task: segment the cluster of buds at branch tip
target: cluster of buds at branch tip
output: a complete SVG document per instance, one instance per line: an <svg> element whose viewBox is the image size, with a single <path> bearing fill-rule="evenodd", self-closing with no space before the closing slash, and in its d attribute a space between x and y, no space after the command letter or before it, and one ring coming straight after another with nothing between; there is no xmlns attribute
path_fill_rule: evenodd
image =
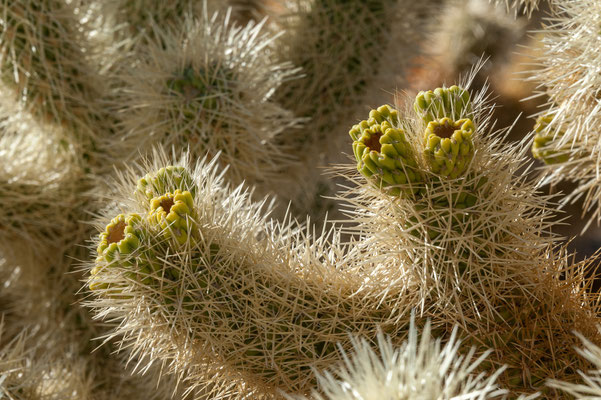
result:
<svg viewBox="0 0 601 400"><path fill-rule="evenodd" d="M161 196L169 192L173 192L178 189L184 191L189 191L193 197L194 196L196 188L192 178L189 173L184 167L173 166L170 166L159 169L156 173L149 173L138 181L137 187L136 191L144 196L150 201L154 198Z"/></svg>
<svg viewBox="0 0 601 400"><path fill-rule="evenodd" d="M141 201L146 209L146 218L138 214L121 214L111 220L99 237L99 242L95 267L91 271L91 277L89 285L91 290L103 290L104 294L122 296L122 291L114 283L109 283L101 273L107 268L120 267L125 269L125 276L139 282L147 284L152 282L152 276L160 267L161 261L157 260L149 240L156 245L163 243L168 246L177 246L176 251L192 237L197 226L195 220L194 194L196 187L188 171L184 167L170 166L160 169L155 173L150 173L138 180L136 192L142 195ZM172 268L167 271L167 276L177 277L177 271Z"/></svg>
<svg viewBox="0 0 601 400"><path fill-rule="evenodd" d="M534 129L535 133L531 150L534 158L540 160L549 165L563 163L568 161L570 157L570 151L569 144L567 147L558 149L554 144L564 135L564 132L560 130L551 129L551 124L554 117L552 114L538 116Z"/></svg>
<svg viewBox="0 0 601 400"><path fill-rule="evenodd" d="M392 110L389 106L385 105L370 112L369 118L352 127L349 133L353 140L353 151L358 163L357 168L363 175L373 180L378 187L387 188L387 193L394 196L398 196L403 192L408 195L416 194L417 190L417 185L422 179L417 170L417 163L410 144L406 138L403 129L395 127L399 122L397 110Z"/></svg>
<svg viewBox="0 0 601 400"><path fill-rule="evenodd" d="M455 122L449 118L442 118L428 123L427 127L424 134L425 138L425 144L424 153L427 164L431 171L444 177L455 179L462 175L467 169L473 157L474 151L474 147L472 141L472 136L475 130L473 122L469 119L461 119Z"/></svg>
<svg viewBox="0 0 601 400"><path fill-rule="evenodd" d="M473 119L473 115L469 92L455 85L448 88L438 88L434 90L420 91L416 97L414 104L414 110L426 124L432 121L446 117L455 120L466 118Z"/></svg>

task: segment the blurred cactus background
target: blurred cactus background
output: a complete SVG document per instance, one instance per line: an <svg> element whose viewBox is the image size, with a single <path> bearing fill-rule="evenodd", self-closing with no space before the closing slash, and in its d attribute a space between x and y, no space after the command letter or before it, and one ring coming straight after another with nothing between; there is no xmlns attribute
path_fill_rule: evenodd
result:
<svg viewBox="0 0 601 400"><path fill-rule="evenodd" d="M601 278L597 272L601 235L601 0L0 0L0 399L17 400L269 400L370 400L601 399Z"/></svg>

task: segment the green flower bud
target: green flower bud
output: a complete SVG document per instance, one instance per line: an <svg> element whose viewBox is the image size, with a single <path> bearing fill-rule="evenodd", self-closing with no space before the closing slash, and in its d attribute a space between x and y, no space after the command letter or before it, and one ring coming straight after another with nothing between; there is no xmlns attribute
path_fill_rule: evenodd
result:
<svg viewBox="0 0 601 400"><path fill-rule="evenodd" d="M136 191L144 195L149 201L154 198L176 190L186 191L190 192L193 197L196 192L196 186L190 174L184 167L174 166L170 166L159 169L157 172L148 174L143 178L139 179Z"/></svg>
<svg viewBox="0 0 601 400"><path fill-rule="evenodd" d="M99 236L100 240L97 250L96 266L91 271L92 279L89 285L90 290L108 289L110 285L99 276L102 269L117 266L126 267L130 268L136 265L136 271L130 271L132 277L136 277L136 273L140 268L137 257L140 253L140 246L143 236L143 232L140 225L141 221L141 216L137 214L121 214L112 219L103 232ZM110 294L120 293L120 289L113 289Z"/></svg>
<svg viewBox="0 0 601 400"><path fill-rule="evenodd" d="M190 192L177 189L172 193L168 193L152 199L150 205L150 212L148 216L148 220L151 225L160 227L162 235L167 239L174 238L180 244L186 243L196 227L194 220L194 210L193 197Z"/></svg>
<svg viewBox="0 0 601 400"><path fill-rule="evenodd" d="M108 263L118 262L120 264L127 264L131 265L130 255L139 247L142 235L141 230L138 226L142 218L137 214L130 214L128 215L120 214L112 219L105 229L100 235L100 241L97 250L97 262L104 261ZM92 270L93 275L95 270Z"/></svg>
<svg viewBox="0 0 601 400"><path fill-rule="evenodd" d="M409 142L408 142L402 129L393 127L399 123L398 112L387 106L382 106L370 112L370 118L352 127L349 133L353 140L353 152L358 163L357 168L363 175L371 179L378 187L387 188L387 193L394 196L400 195L402 191L411 194L417 192L417 187L402 188L394 186L421 182L421 177L417 172L417 163Z"/></svg>
<svg viewBox="0 0 601 400"><path fill-rule="evenodd" d="M420 91L416 97L414 104L414 108L416 112L426 124L437 119L448 118L455 120L466 118L473 119L473 114L469 91L454 85L449 88L438 88L433 91Z"/></svg>
<svg viewBox="0 0 601 400"><path fill-rule="evenodd" d="M425 138L425 144L424 153L426 161L431 171L444 177L448 177L454 179L462 175L467 169L473 157L474 149L472 138L474 127L472 120L464 119L454 121L449 118L441 118L443 119L429 122L424 134Z"/></svg>
<svg viewBox="0 0 601 400"><path fill-rule="evenodd" d="M557 149L554 144L564 135L564 132L560 130L548 129L549 126L553 120L553 114L547 114L539 117L534 128L536 133L534 137L531 150L534 158L538 159L549 165L552 164L560 164L568 161L570 157L570 147L568 143L562 148Z"/></svg>

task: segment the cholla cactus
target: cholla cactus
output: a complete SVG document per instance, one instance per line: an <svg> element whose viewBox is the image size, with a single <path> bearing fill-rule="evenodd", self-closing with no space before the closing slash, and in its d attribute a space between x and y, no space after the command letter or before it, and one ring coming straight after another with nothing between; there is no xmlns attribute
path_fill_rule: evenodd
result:
<svg viewBox="0 0 601 400"><path fill-rule="evenodd" d="M247 194L225 188L213 165L199 164L188 172L197 187L185 219L194 232L180 242L164 236L162 227L145 218L163 200L151 202L135 181L141 173L130 169L116 187L117 208L130 215L139 214L146 235L136 251L126 254L130 261L109 267L90 264L91 282L108 285L108 290L94 290L95 298L88 303L100 317L120 322L113 334L137 354L148 354L171 365L169 372L184 377L181 383L193 390L208 389L213 396L275 398L280 389L296 395L307 395L314 384L308 369L331 369L339 359L334 346L339 342L344 353L351 350L347 329L374 341L379 327L398 345L408 329L407 310L420 304L422 316L431 318L438 333L455 324L479 353L492 346L496 350L482 368L508 366L498 379L514 396L544 389L545 378L574 379L573 370L587 363L574 364L571 329L590 332L597 322L595 301L588 297L580 265L572 266L551 248L549 199L537 197L535 183L515 178L524 161L523 149L502 144L486 128L490 108L482 104L483 94L471 98L473 114L473 158L461 175L452 177L430 171L426 161L425 122L410 110L400 116L387 106L372 113L372 127L377 123L406 131L407 154L415 154L416 169L423 178L414 193L411 183L385 186L362 185L352 193L358 231L362 237L349 248L340 247L335 236L329 244L323 236L313 241L294 226L269 226L258 205L249 201ZM367 126L359 137L360 125L352 129L357 139L374 136L383 147L387 139ZM157 172L169 162L163 155L145 169ZM136 270L152 264L144 273L132 277L132 264ZM111 296L110 286L119 285L122 296ZM165 170L179 170L187 164L183 162Z"/></svg>
<svg viewBox="0 0 601 400"><path fill-rule="evenodd" d="M487 355L486 353L475 360L473 349L464 356L459 354L460 342L456 337L457 330L455 328L450 338L442 348L440 338L434 339L431 335L429 322L425 324L420 340L413 320L409 330L409 337L399 348L395 348L390 341L382 335L378 336L378 354L373 348L370 342L360 339L353 340L353 353L344 355L344 364L332 371L320 372L318 376L320 392L315 391L311 398L318 400L368 400L391 399L442 400L459 398L469 400L480 400L500 398L507 392L497 387L495 380L502 369L487 376L482 372L476 376L474 372Z"/></svg>
<svg viewBox="0 0 601 400"><path fill-rule="evenodd" d="M263 191L276 190L279 173L293 165L292 158L285 154L285 148L277 145L276 140L299 122L290 113L272 101L272 95L282 82L293 78L295 71L289 64L273 62L269 46L275 37L263 32L264 22L240 27L230 24L228 15L207 15L206 9L199 20L187 19L182 26L163 29L154 24L153 30L158 39L147 43L137 51L141 60L131 67L128 56L124 60L123 85L114 98L115 111L120 115L122 131L126 137L124 141L111 144L118 152L124 147L130 151L129 157L158 143L166 147L188 147L194 156L215 155L220 152L222 167L228 166L228 177L236 183L245 181L259 186Z"/></svg>
<svg viewBox="0 0 601 400"><path fill-rule="evenodd" d="M487 128L490 109L483 102L484 96L479 94L471 99L473 114L471 162L467 164L462 174L451 176L432 170L428 160L428 143L423 140L423 132L444 119L431 122L426 126L421 117L414 118L413 110L399 113L399 124L418 161L416 169L423 179L415 195L395 197L388 187L378 190L369 185L359 192L351 191L352 204L360 208L355 217L361 223L351 231L363 235L360 254L386 266L395 258L402 260L404 276L420 283L425 312L435 322L441 318L446 322L459 324L471 343L486 348L495 348L488 365L508 365L498 381L514 395L532 393L533 387L545 392L545 396L554 396L543 385L545 379L551 376L574 379L574 353L566 344L574 341L569 329L579 328L588 333L594 332L596 304L582 288L584 280L581 265L572 266L551 248L549 201L536 193L536 183L520 178L524 159L524 145L512 147L499 141ZM394 185L402 194L414 185ZM562 273L568 277L567 283L557 279Z"/></svg>
<svg viewBox="0 0 601 400"><path fill-rule="evenodd" d="M264 204L254 204L240 187L232 190L222 183L222 174L216 173L217 160L211 163L201 162L191 169L185 162L177 164L177 168L186 167L196 186L196 192L187 219L194 230L183 243L163 237L162 229L143 217L139 220L147 233L139 245L139 251L127 254L130 263L114 263L108 267L102 259L90 268L94 275L89 279L100 287L90 304L101 317L121 321L113 335L142 355L152 348L152 358L168 362L168 371L177 375L190 390L206 388L214 398L229 393L235 398L275 398L280 390L307 395L315 383L310 368L327 368L340 359L335 344L350 352L352 344L347 335L348 329L375 341L378 329L382 329L397 342L405 336L409 310L416 302L408 287L390 287L383 293L384 281L364 282L357 267L345 266L344 251L336 241L329 243L323 237L312 242L301 226L270 226L262 209ZM119 208L144 216L153 214L152 207L144 195L135 196L137 173L132 170L126 175L118 192ZM142 278L132 278L130 270L151 263L154 267ZM123 296L111 296L110 289L102 290L103 285L120 285ZM161 155L150 168L155 171L169 161ZM141 308L135 305L139 300L148 305Z"/></svg>
<svg viewBox="0 0 601 400"><path fill-rule="evenodd" d="M541 114L553 117L545 128L546 136L553 135L554 141L545 145L545 151L563 155L543 168L548 177L545 182L558 182L564 180L577 183L577 187L562 200L566 203L584 196L583 212L592 211L591 221L595 219L599 222L601 218L601 184L599 180L599 150L601 146L597 132L597 128L601 122L598 95L601 79L596 71L601 64L600 52L596 49L601 34L598 28L601 6L598 1L587 0L578 2L569 2L555 1L551 2L554 13L542 33L543 54L538 57L538 63L543 67L532 72L532 79L537 81L550 100L550 107Z"/></svg>

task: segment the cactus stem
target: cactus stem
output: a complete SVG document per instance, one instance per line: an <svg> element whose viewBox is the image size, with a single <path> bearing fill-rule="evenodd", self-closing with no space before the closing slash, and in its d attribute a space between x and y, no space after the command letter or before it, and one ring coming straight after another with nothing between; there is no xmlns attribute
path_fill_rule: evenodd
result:
<svg viewBox="0 0 601 400"><path fill-rule="evenodd" d="M126 225L124 221L119 221L116 225L112 226L109 231L107 237L107 244L116 243L117 243L122 240L125 236L124 232Z"/></svg>
<svg viewBox="0 0 601 400"><path fill-rule="evenodd" d="M381 151L381 147L380 138L384 135L380 131L376 131L373 135L371 135L369 139L365 141L365 145L371 150L373 151L380 152Z"/></svg>

